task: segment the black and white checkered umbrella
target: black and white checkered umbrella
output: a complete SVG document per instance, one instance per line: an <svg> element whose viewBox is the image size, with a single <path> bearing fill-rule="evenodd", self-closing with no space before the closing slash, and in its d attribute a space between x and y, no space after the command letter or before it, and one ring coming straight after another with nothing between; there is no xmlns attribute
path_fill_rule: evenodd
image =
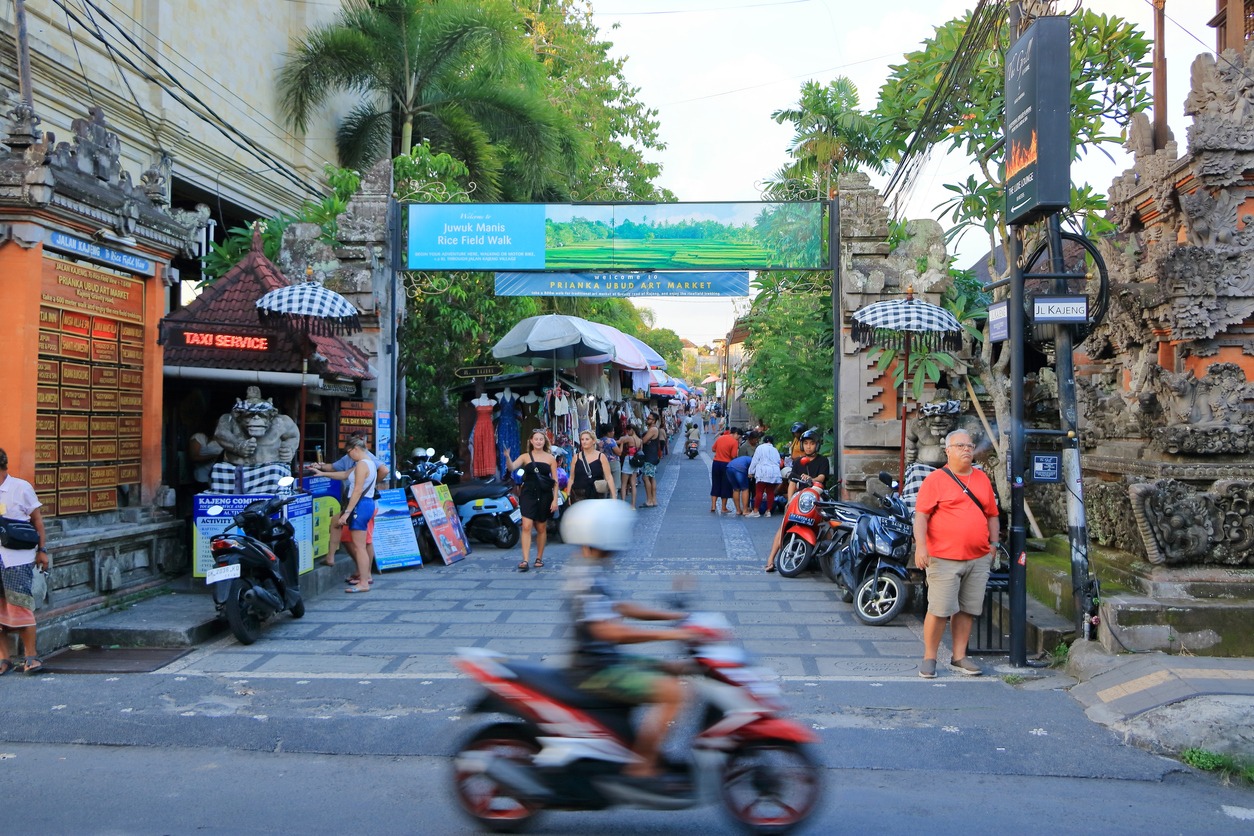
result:
<svg viewBox="0 0 1254 836"><path fill-rule="evenodd" d="M854 313L851 337L861 346L875 345L884 348L902 349L909 333L911 345L924 350L941 350L956 351L961 349L963 329L954 315L945 309L927 302L908 298L904 300L891 300L876 302Z"/></svg>
<svg viewBox="0 0 1254 836"><path fill-rule="evenodd" d="M306 282L276 289L264 295L256 303L260 322L264 325L286 327L298 333L326 336L355 333L362 330L356 308L344 297L314 282Z"/></svg>

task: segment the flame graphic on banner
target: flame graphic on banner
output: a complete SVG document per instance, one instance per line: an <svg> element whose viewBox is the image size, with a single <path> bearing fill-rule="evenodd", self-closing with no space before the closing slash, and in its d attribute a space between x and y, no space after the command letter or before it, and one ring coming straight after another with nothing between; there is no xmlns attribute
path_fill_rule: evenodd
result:
<svg viewBox="0 0 1254 836"><path fill-rule="evenodd" d="M1006 177L1012 177L1024 168L1035 163L1037 159L1037 140L1035 131L1033 129L1029 146L1025 147L1012 141L1010 145L1010 153L1006 161L1007 170Z"/></svg>

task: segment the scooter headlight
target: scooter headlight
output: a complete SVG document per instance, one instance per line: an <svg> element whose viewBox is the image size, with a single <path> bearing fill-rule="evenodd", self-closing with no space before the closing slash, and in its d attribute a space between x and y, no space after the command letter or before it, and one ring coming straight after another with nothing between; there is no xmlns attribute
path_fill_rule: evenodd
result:
<svg viewBox="0 0 1254 836"><path fill-rule="evenodd" d="M802 514L810 514L814 509L817 503L817 500L813 493L808 492L804 492L798 500L797 511Z"/></svg>
<svg viewBox="0 0 1254 836"><path fill-rule="evenodd" d="M889 556L893 553L890 541L878 536L875 540L875 552L880 555Z"/></svg>

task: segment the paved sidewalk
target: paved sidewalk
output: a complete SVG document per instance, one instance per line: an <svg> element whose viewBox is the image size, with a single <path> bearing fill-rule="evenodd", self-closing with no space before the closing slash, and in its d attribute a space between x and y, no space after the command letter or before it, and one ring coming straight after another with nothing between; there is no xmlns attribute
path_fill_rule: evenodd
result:
<svg viewBox="0 0 1254 836"><path fill-rule="evenodd" d="M369 595L349 596L332 592L310 602L304 619L283 618L266 628L263 639L246 648L227 635L159 672L169 674L246 674L252 678L448 678L457 676L450 657L459 646L494 648L520 660L560 663L572 636L562 583L576 550L567 544L548 547L544 569L519 574L520 548L504 551L478 543L472 555L457 564L391 572L379 577ZM657 600L672 593L675 577L689 574L698 580L691 607L724 612L747 649L783 677L841 679L916 677L922 652L920 619L907 613L885 627L865 627L855 620L851 606L841 602L838 588L817 574L791 579L762 572L778 517L752 519L709 512L708 453L694 460L672 454L658 474L658 508L640 508L635 548L616 559L616 583L640 600Z"/></svg>

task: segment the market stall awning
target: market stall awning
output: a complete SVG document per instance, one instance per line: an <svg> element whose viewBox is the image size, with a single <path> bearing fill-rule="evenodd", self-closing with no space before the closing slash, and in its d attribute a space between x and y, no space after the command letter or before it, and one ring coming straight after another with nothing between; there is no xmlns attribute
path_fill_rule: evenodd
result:
<svg viewBox="0 0 1254 836"><path fill-rule="evenodd" d="M722 378L717 374L711 374L701 381L702 385L707 385L716 382Z"/></svg>
<svg viewBox="0 0 1254 836"><path fill-rule="evenodd" d="M593 322L592 325L613 343L617 353L599 354L581 358L579 363L595 365L612 362L616 365L631 370L646 370L649 366L648 362L632 340L624 333L610 325Z"/></svg>
<svg viewBox="0 0 1254 836"><path fill-rule="evenodd" d="M677 388L670 386L655 386L650 386L649 394L651 396L673 398L678 397L680 393Z"/></svg>
<svg viewBox="0 0 1254 836"><path fill-rule="evenodd" d="M615 355L615 345L590 322L578 317L556 314L528 317L518 324L492 348L493 357L505 363L549 368L574 366L580 358L604 354Z"/></svg>
<svg viewBox="0 0 1254 836"><path fill-rule="evenodd" d="M666 370L667 366L667 362L652 348L637 338L630 335L625 335L638 349L644 357L651 368Z"/></svg>

